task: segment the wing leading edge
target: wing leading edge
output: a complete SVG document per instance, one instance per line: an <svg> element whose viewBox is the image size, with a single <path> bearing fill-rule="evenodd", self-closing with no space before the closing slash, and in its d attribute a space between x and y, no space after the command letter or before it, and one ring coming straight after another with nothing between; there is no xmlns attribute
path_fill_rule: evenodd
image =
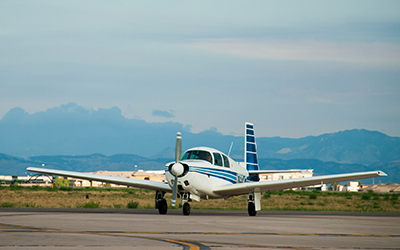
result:
<svg viewBox="0 0 400 250"><path fill-rule="evenodd" d="M27 170L33 172L61 176L66 177L70 177L88 180L93 181L98 181L116 184L129 186L146 189L163 191L167 192L171 192L171 188L167 183L163 182L147 180L144 180L128 178L109 176L95 174L91 174L78 172L58 170L32 167L28 167Z"/></svg>
<svg viewBox="0 0 400 250"><path fill-rule="evenodd" d="M241 183L216 187L213 191L214 193L225 196L232 196L246 194L250 192L263 192L274 191L292 188L302 187L335 182L348 181L358 179L363 179L367 178L387 176L384 172L380 171L370 171L368 172L362 172L343 174L328 175L303 178L290 179L269 181Z"/></svg>
<svg viewBox="0 0 400 250"><path fill-rule="evenodd" d="M287 170L248 170L248 173L251 174L257 174L274 173L291 173L298 172L313 171L313 169L291 169Z"/></svg>

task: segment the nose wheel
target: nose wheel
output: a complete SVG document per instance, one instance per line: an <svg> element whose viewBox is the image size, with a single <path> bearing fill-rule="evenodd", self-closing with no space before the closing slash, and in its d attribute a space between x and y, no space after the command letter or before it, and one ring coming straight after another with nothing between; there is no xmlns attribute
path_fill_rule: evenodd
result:
<svg viewBox="0 0 400 250"><path fill-rule="evenodd" d="M183 193L181 197L182 197L182 205L183 203L182 209L183 215L188 216L190 213L190 206L189 201L191 201L190 197L190 193Z"/></svg>
<svg viewBox="0 0 400 250"><path fill-rule="evenodd" d="M186 201L183 205L182 209L183 213L183 215L188 216L190 213L190 204L187 202Z"/></svg>

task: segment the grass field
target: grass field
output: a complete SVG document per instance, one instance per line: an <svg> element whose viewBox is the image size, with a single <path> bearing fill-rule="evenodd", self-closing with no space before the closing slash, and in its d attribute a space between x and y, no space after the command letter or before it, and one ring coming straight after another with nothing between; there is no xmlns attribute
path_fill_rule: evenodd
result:
<svg viewBox="0 0 400 250"><path fill-rule="evenodd" d="M56 208L74 208L78 207L89 208L154 208L154 203L155 192L151 191L128 188L78 188L62 187L58 188L24 187L19 186L11 187L0 186L0 207L33 207ZM327 211L347 211L370 212L400 212L400 207L399 194L355 193L342 193L311 191L278 191L263 194L261 202L263 210L304 210ZM204 200L200 202L191 202L192 209L214 209L247 210L247 196L243 195L229 198L228 199ZM172 196L167 193L166 198L169 204ZM86 195L89 195L89 203L86 202ZM175 208L169 206L170 210Z"/></svg>

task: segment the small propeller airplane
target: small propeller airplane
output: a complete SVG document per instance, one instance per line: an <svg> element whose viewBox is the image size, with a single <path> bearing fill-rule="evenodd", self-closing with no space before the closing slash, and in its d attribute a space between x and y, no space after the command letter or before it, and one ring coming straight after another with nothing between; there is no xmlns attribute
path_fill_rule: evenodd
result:
<svg viewBox="0 0 400 250"><path fill-rule="evenodd" d="M215 199L241 195L248 195L248 214L253 217L261 208L261 192L272 191L345 181L375 177L387 176L383 171L375 171L328 175L291 179L286 179L266 181L259 181L259 173L272 173L293 172L293 170L259 170L257 152L257 147L253 123L245 123L245 151L243 164L236 162L220 151L207 147L197 147L189 149L181 156L181 133L177 134L176 143L175 162L167 163L165 167L165 174L167 182L135 179L77 172L33 167L28 167L27 170L32 172L104 182L152 190L156 191L155 200L155 206L161 214L166 214L168 207L164 194L172 192L172 206L175 206L178 193L181 198L183 215L190 215L190 201L194 200L198 202L202 199Z"/></svg>

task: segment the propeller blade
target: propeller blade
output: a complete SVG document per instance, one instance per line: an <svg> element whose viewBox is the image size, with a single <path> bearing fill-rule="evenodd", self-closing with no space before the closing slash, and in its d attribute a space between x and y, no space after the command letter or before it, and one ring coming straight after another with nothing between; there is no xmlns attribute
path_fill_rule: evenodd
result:
<svg viewBox="0 0 400 250"><path fill-rule="evenodd" d="M175 157L175 162L178 163L179 163L181 155L181 148L182 144L181 139L182 141L181 133L179 132L178 131L176 140ZM177 192L178 174L175 174L171 172L171 174L175 177L174 180L172 194L172 206L175 206L176 204ZM172 167L174 167L173 165Z"/></svg>
<svg viewBox="0 0 400 250"><path fill-rule="evenodd" d="M175 155L175 163L173 167L172 165L173 171L171 171L171 173L174 177L175 175L174 181L174 185L172 188L172 205L174 208L176 204L176 200L178 185L178 177L179 173L177 173L176 166L179 169L179 166L175 164L177 164L181 158L182 148L182 137L180 132L178 132L178 134L176 136ZM181 164L178 165L182 166ZM180 172L179 170L177 171Z"/></svg>
<svg viewBox="0 0 400 250"><path fill-rule="evenodd" d="M181 133L179 132L177 133L176 146L176 150L175 161L176 163L179 162L181 155L181 148L182 144L181 139L182 141Z"/></svg>
<svg viewBox="0 0 400 250"><path fill-rule="evenodd" d="M178 178L179 177L175 176L174 183L173 182L172 198L172 206L176 207L175 206L176 204L177 192L177 186Z"/></svg>

